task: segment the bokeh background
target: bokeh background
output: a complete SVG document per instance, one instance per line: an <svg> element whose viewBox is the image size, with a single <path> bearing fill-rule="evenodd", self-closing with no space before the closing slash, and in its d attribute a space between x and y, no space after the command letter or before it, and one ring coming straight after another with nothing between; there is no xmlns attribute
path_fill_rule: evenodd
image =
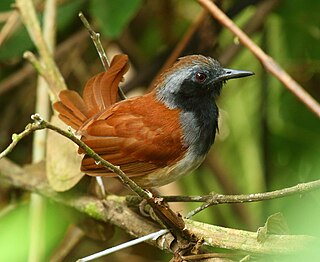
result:
<svg viewBox="0 0 320 262"><path fill-rule="evenodd" d="M123 88L128 95L142 94L150 88L150 84L170 55L175 52L178 46L182 46L180 56L190 54L203 54L217 58L224 67L254 71L256 76L228 82L218 102L220 108L219 135L204 164L195 172L170 185L160 189L163 194L202 195L214 192L225 194L243 194L270 191L295 185L299 183L320 179L320 123L318 118L311 112L275 78L266 72L257 59L247 50L241 47L231 33L202 11L198 3L193 0L163 0L159 1L145 0L58 0L56 52L55 59L69 88L81 91L87 80L93 75L103 70L101 63L90 38L78 17L78 12L82 11L90 21L95 30L101 33L103 43L110 58L116 53L125 53L129 55L131 68ZM301 1L297 0L221 0L216 2L237 24L248 31L250 37L270 55L317 100L320 101L320 0ZM30 115L35 112L36 73L32 66L21 57L26 50L36 51L34 46L12 6L13 0L0 0L0 151L10 143L12 134L19 132L30 122ZM292 234L306 234L320 237L320 191L257 203L214 206L196 215L194 219L216 225L254 231L264 224L268 217L277 212L282 213ZM29 242L29 193L15 188L2 181L0 176L0 261L27 261ZM75 221L71 211L47 200L44 219L45 235L43 261L59 261L52 258L70 226ZM62 261L73 261L78 258L131 239L126 233L116 229L114 236L106 241L93 240L84 236ZM99 261L167 261L171 256L144 244L117 253ZM22 166L31 162L32 136L22 140L8 157ZM174 209L184 214L200 204L174 204ZM40 20L43 9L43 1L35 1ZM4 32L9 19L14 20L10 28Z"/></svg>

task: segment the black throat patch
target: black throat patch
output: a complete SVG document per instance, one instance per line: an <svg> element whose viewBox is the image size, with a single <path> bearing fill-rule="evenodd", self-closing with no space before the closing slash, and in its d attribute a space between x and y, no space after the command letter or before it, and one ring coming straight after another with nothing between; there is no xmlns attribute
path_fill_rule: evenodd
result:
<svg viewBox="0 0 320 262"><path fill-rule="evenodd" d="M219 113L218 108L215 103L214 95L210 92L207 92L202 95L189 96L184 94L176 94L175 99L176 106L181 109L180 118L181 123L184 131L184 141L189 147L191 146L197 155L206 155L214 142L215 138L216 131L218 128L218 119Z"/></svg>

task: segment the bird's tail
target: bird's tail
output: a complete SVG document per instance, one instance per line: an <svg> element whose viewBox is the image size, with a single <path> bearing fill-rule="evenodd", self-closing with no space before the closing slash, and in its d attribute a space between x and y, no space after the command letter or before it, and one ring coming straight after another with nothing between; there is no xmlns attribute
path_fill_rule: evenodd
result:
<svg viewBox="0 0 320 262"><path fill-rule="evenodd" d="M84 89L82 98L77 92L70 90L64 90L59 93L60 101L56 102L53 106L59 113L59 118L68 125L77 130L92 117L98 113L106 109L116 102L118 101L118 86L124 75L128 70L129 68L127 55L116 55L111 62L110 67L108 71L100 73L92 77L87 83Z"/></svg>

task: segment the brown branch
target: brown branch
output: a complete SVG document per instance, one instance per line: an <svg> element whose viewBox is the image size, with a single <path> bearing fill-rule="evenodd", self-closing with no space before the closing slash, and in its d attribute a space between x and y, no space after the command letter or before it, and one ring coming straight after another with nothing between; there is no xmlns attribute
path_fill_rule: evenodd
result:
<svg viewBox="0 0 320 262"><path fill-rule="evenodd" d="M279 3L279 0L269 0L267 1L261 1L256 7L255 13L254 13L245 25L244 24L243 30L247 35L251 35L261 28L262 26L265 22L267 17L274 9ZM231 45L227 47L223 53L218 57L218 61L224 66L230 63L232 59L236 56L243 47L244 46L242 46L238 44L231 44Z"/></svg>
<svg viewBox="0 0 320 262"><path fill-rule="evenodd" d="M320 180L310 181L312 182L301 183L294 186L281 189L273 191L260 193L246 194L229 195L213 193L208 195L200 196L161 196L162 199L167 202L204 202L204 204L198 208L190 212L186 217L190 217L210 206L215 205L221 204L240 203L249 203L261 201L269 200L286 197L294 195L309 193L316 190L320 190ZM128 200L129 201L135 202L135 198L129 195Z"/></svg>
<svg viewBox="0 0 320 262"><path fill-rule="evenodd" d="M127 205L125 197L111 195L107 196L105 200L100 200L91 196L84 195L74 192L56 193L49 185L44 175L40 176L39 174L45 174L44 170L35 172L35 168L23 169L5 158L0 160L0 177L8 181L14 186L38 193L54 201L79 211L95 219L118 226L131 235L135 237L141 237L159 230L159 226L133 211ZM318 239L314 237L299 235L269 235L265 242L262 244L257 241L257 233L246 231L220 227L185 219L186 228L193 233L199 238L203 237L207 245L232 250L238 250L255 254L276 254L278 259L280 254L291 254L296 252L307 251L317 243ZM171 251L173 236L169 233L154 241L149 241L149 243L159 248Z"/></svg>
<svg viewBox="0 0 320 262"><path fill-rule="evenodd" d="M242 44L248 48L260 61L267 70L283 83L286 88L290 91L304 104L313 112L320 118L320 106L315 99L308 94L293 78L282 69L280 65L274 61L271 57L264 53L262 49L255 44L244 32L215 5L212 1L208 0L197 0L202 6L210 12L213 17L217 19L220 23L230 30L239 40Z"/></svg>

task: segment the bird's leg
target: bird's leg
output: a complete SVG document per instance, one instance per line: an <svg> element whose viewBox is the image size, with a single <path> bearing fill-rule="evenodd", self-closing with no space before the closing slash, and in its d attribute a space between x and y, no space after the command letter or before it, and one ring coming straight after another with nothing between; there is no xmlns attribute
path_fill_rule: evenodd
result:
<svg viewBox="0 0 320 262"><path fill-rule="evenodd" d="M157 217L149 203L148 203L146 199L143 199L139 204L139 210L142 215L147 217L151 217L154 220L158 222L159 222ZM166 207L170 207L168 203L163 201L163 198L160 197L160 193L157 189L153 188L149 188L148 190L152 195L154 199L154 202L158 202L158 203L162 202L162 204L168 206Z"/></svg>
<svg viewBox="0 0 320 262"><path fill-rule="evenodd" d="M150 217L150 211L151 207L148 203L146 199L142 199L142 200L138 205L139 210L142 215L146 217Z"/></svg>

